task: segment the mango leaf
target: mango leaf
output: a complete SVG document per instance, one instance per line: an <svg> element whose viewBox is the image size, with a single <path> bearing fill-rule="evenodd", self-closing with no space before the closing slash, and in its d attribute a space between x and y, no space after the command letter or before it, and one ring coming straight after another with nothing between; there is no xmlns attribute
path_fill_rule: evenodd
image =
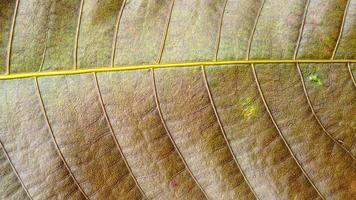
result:
<svg viewBox="0 0 356 200"><path fill-rule="evenodd" d="M346 199L356 199L356 89L356 0L110 0L0 0L0 199Z"/></svg>

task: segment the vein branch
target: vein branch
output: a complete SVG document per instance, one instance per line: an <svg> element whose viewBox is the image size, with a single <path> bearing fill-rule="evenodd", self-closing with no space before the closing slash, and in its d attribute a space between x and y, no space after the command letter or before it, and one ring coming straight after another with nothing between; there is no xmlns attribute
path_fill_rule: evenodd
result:
<svg viewBox="0 0 356 200"><path fill-rule="evenodd" d="M334 59L339 45L342 37L343 32L346 19L348 10L350 4L350 0L348 0L346 5L345 8L343 17L342 22L341 24L339 33L337 41L332 54L331 58L332 60Z"/></svg>
<svg viewBox="0 0 356 200"><path fill-rule="evenodd" d="M258 91L265 107L268 114L278 133L282 139L290 154L294 160L295 162L301 170L312 186L321 198L325 200L324 196L321 194L319 190L309 176L302 166L299 161L296 157L291 148L288 142L285 138L275 120L272 114L262 91L258 77L256 71L254 64L251 64L252 69L254 78L258 89Z"/></svg>
<svg viewBox="0 0 356 200"><path fill-rule="evenodd" d="M11 72L11 68L10 70L11 63L12 47L14 35L14 33L16 22L18 12L19 4L20 0L16 0L15 8L13 16L11 28L10 33L9 39L7 52L6 69L6 73L8 76Z"/></svg>
<svg viewBox="0 0 356 200"><path fill-rule="evenodd" d="M203 188L194 175L187 163L181 152L177 146L176 142L175 141L166 124L166 122L162 114L162 113L157 92L157 89L155 76L154 69L151 69L152 81L153 88L154 92L154 96L155 102L159 116L165 130L175 149L183 163L186 169L194 181L207 199L208 199L208 196Z"/></svg>
<svg viewBox="0 0 356 200"><path fill-rule="evenodd" d="M47 44L46 42L42 55L42 57L40 65L39 71L40 73L43 69L43 67L45 60L47 49Z"/></svg>
<svg viewBox="0 0 356 200"><path fill-rule="evenodd" d="M301 69L298 63L297 62L297 67L298 73L300 77L303 89L304 94L314 117L319 125L322 129L323 131L334 143L335 144L342 148L354 161L355 159L355 158L349 150L347 149L334 138L327 130L320 120L316 113L313 105L308 94L308 93L304 80L303 74Z"/></svg>
<svg viewBox="0 0 356 200"><path fill-rule="evenodd" d="M220 19L220 22L218 34L216 45L215 53L215 57L214 60L217 61L218 59L218 54L220 46L221 36L222 32L222 28L223 24L224 16L226 8L226 7L228 0L225 0L222 11Z"/></svg>
<svg viewBox="0 0 356 200"><path fill-rule="evenodd" d="M248 45L247 50L246 60L249 60L250 56L251 48L253 39L257 26L261 13L265 3L265 0L263 0L256 16L252 31L250 37L248 41Z"/></svg>
<svg viewBox="0 0 356 200"><path fill-rule="evenodd" d="M89 199L78 181L75 177L72 171L63 154L61 150L60 149L59 144L58 144L51 125L48 118L47 112L44 106L44 103L37 78L35 78L35 85L40 103L41 104L41 108L46 122L47 127L50 133L51 137L52 140L57 152L61 159L64 165L67 170L73 181L76 185L79 190L84 197L85 199Z"/></svg>
<svg viewBox="0 0 356 200"><path fill-rule="evenodd" d="M94 77L95 84L97 91L99 99L100 104L105 118L108 126L110 130L110 132L120 154L130 174L143 197L147 198L143 190L138 182L136 177L133 172L124 154L116 136L115 137L115 133L109 118L107 112L105 105L103 101L102 94L99 85L98 79L96 73L93 73Z"/></svg>
<svg viewBox="0 0 356 200"><path fill-rule="evenodd" d="M350 63L347 63L348 67L348 70L353 83L356 88L356 82L354 77L352 71Z"/></svg>
<svg viewBox="0 0 356 200"><path fill-rule="evenodd" d="M124 0L120 9L119 13L118 13L116 22L115 29L114 37L112 47L111 63L111 67L113 67L115 62L116 51L116 47L118 38L117 38L118 36L119 28L121 20L123 13L124 8L126 4L126 0Z"/></svg>
<svg viewBox="0 0 356 200"><path fill-rule="evenodd" d="M11 159L2 142L0 140L0 147L2 148L6 158L7 158L8 161L12 169L20 183L27 195L31 200L33 199L28 190L26 186L23 181L18 172L14 166L14 165Z"/></svg>
<svg viewBox="0 0 356 200"><path fill-rule="evenodd" d="M302 166L299 161L294 154L288 142L285 138L275 120L271 112L261 88L261 87L256 71L254 64L252 62L251 66L256 85L260 96L262 100L268 114L277 131L279 135L283 141L289 152L292 157L297 165L301 170L304 175L318 194L322 199L325 199L313 182ZM254 35L259 18L260 15L265 2L266 1L263 1L254 25L253 30L251 34L248 46L247 55L247 60L249 59L251 50L251 46ZM307 9L309 4L309 0L308 1L306 7L306 8L303 19L302 27L304 26ZM298 43L299 45L301 37L301 36L299 36ZM299 29L302 33L303 29L303 28ZM296 51L295 55L295 57L297 53Z"/></svg>
<svg viewBox="0 0 356 200"><path fill-rule="evenodd" d="M296 47L294 53L293 58L294 60L298 57L297 56L299 49L303 33L306 21L306 18L308 11L310 3L310 0L307 0L306 5L304 11L302 22L300 27L299 34Z"/></svg>
<svg viewBox="0 0 356 200"><path fill-rule="evenodd" d="M209 97L209 100L213 109L214 113L218 123L220 129L232 157L240 172L251 191L258 200L259 198L257 194L253 188L245 174L240 165L237 159L235 154L232 149L230 143L228 139L224 128L221 122L220 117L217 111L216 106L213 99L207 78L206 72L204 66L201 66L202 74L207 92Z"/></svg>
<svg viewBox="0 0 356 200"><path fill-rule="evenodd" d="M302 84L303 92L307 101L308 105L311 110L313 116L316 120L318 124L322 129L325 134L337 145L340 147L349 155L355 160L355 158L349 150L348 150L333 137L327 130L319 118L316 113L313 105L310 99L305 83L302 71L300 67L299 63L295 63L296 65L297 70ZM309 5L310 4L310 0L308 0L305 9L303 19L303 21L300 29L298 41L295 49L294 58L292 59L296 59L297 55L300 45L301 39L305 24L307 14ZM348 2L345 9L344 16L339 35L333 54L331 58L331 60L333 60L340 40L345 21L347 11L349 3L349 0Z"/></svg>
<svg viewBox="0 0 356 200"><path fill-rule="evenodd" d="M171 22L172 15L175 2L175 0L172 0L172 2L169 12L167 19L166 27L165 30L162 43L160 48L158 58L156 62L156 63L160 63L163 55L163 53L165 46L168 34L169 27Z"/></svg>
<svg viewBox="0 0 356 200"><path fill-rule="evenodd" d="M78 49L79 39L80 29L82 17L84 2L84 0L81 0L80 6L78 19L77 23L75 39L74 50L74 69L76 70L78 66Z"/></svg>

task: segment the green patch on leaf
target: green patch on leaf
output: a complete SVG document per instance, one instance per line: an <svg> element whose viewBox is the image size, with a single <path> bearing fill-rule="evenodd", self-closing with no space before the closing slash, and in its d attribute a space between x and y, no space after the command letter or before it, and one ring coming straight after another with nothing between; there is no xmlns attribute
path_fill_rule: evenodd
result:
<svg viewBox="0 0 356 200"><path fill-rule="evenodd" d="M242 105L243 106L242 115L245 119L250 119L254 118L257 114L259 110L257 106L256 106L251 98L247 98L243 100Z"/></svg>
<svg viewBox="0 0 356 200"><path fill-rule="evenodd" d="M323 84L321 79L318 75L314 74L313 74L309 76L308 79L313 85L320 86Z"/></svg>

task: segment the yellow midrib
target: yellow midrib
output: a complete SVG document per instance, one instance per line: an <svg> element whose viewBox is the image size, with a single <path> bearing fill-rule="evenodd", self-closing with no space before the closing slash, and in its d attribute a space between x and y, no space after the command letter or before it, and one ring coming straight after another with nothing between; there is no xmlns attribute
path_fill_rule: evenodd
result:
<svg viewBox="0 0 356 200"><path fill-rule="evenodd" d="M139 65L123 66L105 67L85 69L79 69L56 71L43 71L39 72L17 73L5 75L0 75L0 80L5 80L26 78L35 77L57 76L64 75L72 75L76 74L93 73L108 72L119 71L138 70L147 69L170 68L188 67L197 66L220 66L224 65L245 64L272 64L295 63L326 63L324 64L331 63L356 63L356 60L317 60L310 59L306 60L241 60L219 61L208 61L196 62L178 63L156 64Z"/></svg>

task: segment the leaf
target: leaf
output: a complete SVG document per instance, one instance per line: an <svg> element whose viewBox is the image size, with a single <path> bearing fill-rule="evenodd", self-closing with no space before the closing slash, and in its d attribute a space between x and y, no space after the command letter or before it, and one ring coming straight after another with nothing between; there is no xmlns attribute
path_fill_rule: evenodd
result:
<svg viewBox="0 0 356 200"><path fill-rule="evenodd" d="M200 1L178 0L160 1L134 0L76 1L2 0L0 4L0 145L0 199L284 199L356 199L356 173L355 169L356 139L355 112L356 0L256 0L212 0Z"/></svg>

